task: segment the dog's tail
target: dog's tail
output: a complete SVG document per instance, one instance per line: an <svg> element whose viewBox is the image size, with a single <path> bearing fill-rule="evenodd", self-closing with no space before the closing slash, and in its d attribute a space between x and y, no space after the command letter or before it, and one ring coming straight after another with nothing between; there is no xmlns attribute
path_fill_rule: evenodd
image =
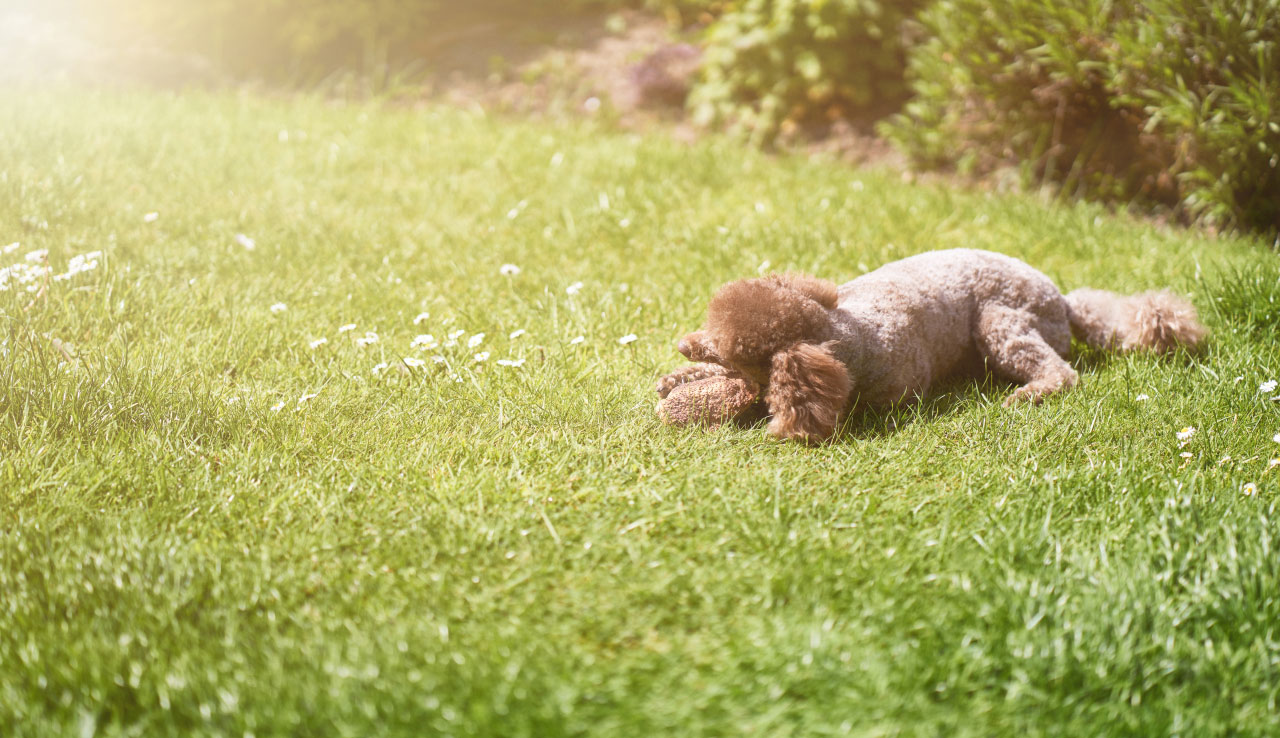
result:
<svg viewBox="0 0 1280 738"><path fill-rule="evenodd" d="M1066 295L1072 331L1076 338L1095 348L1129 351L1146 350L1158 353L1166 353L1182 347L1194 352L1208 332L1198 318L1196 309L1188 300L1165 290L1147 292L1137 295L1127 296L1101 290L1081 288Z"/></svg>

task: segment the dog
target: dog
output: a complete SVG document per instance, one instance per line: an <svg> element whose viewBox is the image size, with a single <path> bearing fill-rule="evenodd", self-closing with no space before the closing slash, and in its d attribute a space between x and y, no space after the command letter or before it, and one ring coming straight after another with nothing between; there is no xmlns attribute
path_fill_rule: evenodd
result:
<svg viewBox="0 0 1280 738"><path fill-rule="evenodd" d="M944 378L990 371L1020 385L1003 403L1039 402L1078 383L1078 375L1068 362L1072 337L1098 349L1163 353L1198 349L1207 332L1190 301L1164 290L1128 296L1087 288L1063 295L1049 278L1020 259L982 250L956 249L929 252L892 262L840 286L826 280L799 274L782 274L733 282L721 287L710 302L704 327L681 338L676 348L694 363L660 379L657 390L664 396L675 386L718 374L744 376L760 386L769 415L768 431L778 438L817 443L831 438L843 417L854 410L915 400Z"/></svg>

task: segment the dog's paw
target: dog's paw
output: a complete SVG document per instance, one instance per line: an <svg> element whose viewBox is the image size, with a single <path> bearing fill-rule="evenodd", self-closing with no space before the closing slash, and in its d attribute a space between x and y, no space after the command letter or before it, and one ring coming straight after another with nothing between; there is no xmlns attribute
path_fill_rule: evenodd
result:
<svg viewBox="0 0 1280 738"><path fill-rule="evenodd" d="M1048 393L1041 389L1028 386L1019 387L1019 388L1005 399L1003 403L1003 407L1012 407L1020 404L1027 403L1037 405L1041 404L1045 397Z"/></svg>

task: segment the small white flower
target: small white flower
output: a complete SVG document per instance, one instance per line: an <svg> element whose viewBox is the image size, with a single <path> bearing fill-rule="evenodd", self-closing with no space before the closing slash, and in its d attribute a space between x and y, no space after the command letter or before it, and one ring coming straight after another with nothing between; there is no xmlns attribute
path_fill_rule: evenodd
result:
<svg viewBox="0 0 1280 738"><path fill-rule="evenodd" d="M413 339L411 347L433 349L439 345L438 343L432 334L420 334Z"/></svg>
<svg viewBox="0 0 1280 738"><path fill-rule="evenodd" d="M501 275L506 276L514 276L519 274L521 270L517 265L508 263L502 265L499 270Z"/></svg>
<svg viewBox="0 0 1280 738"><path fill-rule="evenodd" d="M270 410L274 412L278 412L283 409L285 405L285 401L281 401L271 406Z"/></svg>
<svg viewBox="0 0 1280 738"><path fill-rule="evenodd" d="M1242 376L1238 376L1233 380L1233 384L1237 384L1243 381L1244 377Z"/></svg>
<svg viewBox="0 0 1280 738"><path fill-rule="evenodd" d="M1196 432L1196 428L1192 426L1187 426L1176 433L1176 436L1179 441L1188 441Z"/></svg>
<svg viewBox="0 0 1280 738"><path fill-rule="evenodd" d="M355 323L350 323L340 326L338 329L338 333L345 333L353 330L357 327Z"/></svg>
<svg viewBox="0 0 1280 738"><path fill-rule="evenodd" d="M356 339L356 343L361 346L367 346L379 342L380 338L376 332L371 331L367 331L363 337Z"/></svg>
<svg viewBox="0 0 1280 738"><path fill-rule="evenodd" d="M234 395L229 397L224 400L225 404L230 405L234 404L239 401L239 397Z"/></svg>
<svg viewBox="0 0 1280 738"><path fill-rule="evenodd" d="M579 335L570 341L570 345L575 345L583 343L585 340L585 336Z"/></svg>
<svg viewBox="0 0 1280 738"><path fill-rule="evenodd" d="M558 167L563 163L564 157L563 152L558 151L553 154L550 160L550 167Z"/></svg>
<svg viewBox="0 0 1280 738"><path fill-rule="evenodd" d="M475 362L483 362L488 360L490 353L486 351L484 352L480 352L475 354L473 358Z"/></svg>
<svg viewBox="0 0 1280 738"><path fill-rule="evenodd" d="M287 304L280 302L270 305L270 311L277 314L283 312L287 310Z"/></svg>
<svg viewBox="0 0 1280 738"><path fill-rule="evenodd" d="M442 364L446 362L446 358L442 355L432 355L431 359L434 363L438 364Z"/></svg>
<svg viewBox="0 0 1280 738"><path fill-rule="evenodd" d="M301 405L318 396L318 393L304 393L298 400L298 404Z"/></svg>
<svg viewBox="0 0 1280 738"><path fill-rule="evenodd" d="M629 227L631 223L630 219L625 217L619 220L619 226L624 229Z"/></svg>
<svg viewBox="0 0 1280 738"><path fill-rule="evenodd" d="M235 236L235 241L240 245L247 250L252 250L256 248L256 241L252 238L242 233L237 233Z"/></svg>
<svg viewBox="0 0 1280 738"><path fill-rule="evenodd" d="M456 341L460 337L465 334L466 330L458 329L457 330L451 331L448 335L448 339Z"/></svg>
<svg viewBox="0 0 1280 738"><path fill-rule="evenodd" d="M584 286L583 282L577 281L569 285L566 289L566 293L570 295L575 295L579 293Z"/></svg>
<svg viewBox="0 0 1280 738"><path fill-rule="evenodd" d="M1264 394L1269 393L1275 390L1277 386L1277 380L1270 380L1259 384L1259 391Z"/></svg>
<svg viewBox="0 0 1280 738"><path fill-rule="evenodd" d="M159 219L159 212L147 212L143 217L143 221L146 223L152 223Z"/></svg>
<svg viewBox="0 0 1280 738"><path fill-rule="evenodd" d="M1255 483L1250 482L1243 485L1241 492L1246 496L1253 496L1257 494L1257 487Z"/></svg>
<svg viewBox="0 0 1280 738"><path fill-rule="evenodd" d="M1193 454L1190 452L1182 452L1181 451L1180 456L1185 459L1189 459L1193 457Z"/></svg>
<svg viewBox="0 0 1280 738"><path fill-rule="evenodd" d="M1276 443L1280 443L1280 433L1278 433L1273 436L1272 440Z"/></svg>
<svg viewBox="0 0 1280 738"><path fill-rule="evenodd" d="M497 364L503 366L517 368L521 367L526 363L524 358L516 360L506 359L497 360Z"/></svg>
<svg viewBox="0 0 1280 738"><path fill-rule="evenodd" d="M1276 466L1280 466L1280 458L1272 458L1268 463L1267 469L1269 470L1276 467Z"/></svg>
<svg viewBox="0 0 1280 738"><path fill-rule="evenodd" d="M480 345L483 341L485 337L485 333L477 333L472 336L468 341L468 348L474 348Z"/></svg>
<svg viewBox="0 0 1280 738"><path fill-rule="evenodd" d="M38 263L46 260L48 255L48 249L38 249L27 253L25 257L26 261L34 263ZM1274 388L1274 382L1272 384Z"/></svg>
<svg viewBox="0 0 1280 738"><path fill-rule="evenodd" d="M624 345L630 344L639 338L634 334L628 334L618 339L618 343Z"/></svg>
<svg viewBox="0 0 1280 738"><path fill-rule="evenodd" d="M389 365L385 362L380 362L372 368L372 373L377 375L387 369Z"/></svg>
<svg viewBox="0 0 1280 738"><path fill-rule="evenodd" d="M595 112L599 110L601 106L601 100L597 97L593 96L586 99L583 104L583 108L588 112Z"/></svg>
<svg viewBox="0 0 1280 738"><path fill-rule="evenodd" d="M415 368L423 366L426 363L422 360L414 357L406 357L401 360L405 363L404 364L410 367Z"/></svg>
<svg viewBox="0 0 1280 738"><path fill-rule="evenodd" d="M319 348L319 347L328 343L327 337L322 337L317 339L316 339L309 342L309 347L313 350Z"/></svg>
<svg viewBox="0 0 1280 738"><path fill-rule="evenodd" d="M1139 402L1146 401L1150 399L1149 395L1145 394L1140 394L1135 397L1135 401Z"/></svg>
<svg viewBox="0 0 1280 738"><path fill-rule="evenodd" d="M526 334L526 329L517 329L509 334L509 339L513 340L518 338Z"/></svg>
<svg viewBox="0 0 1280 738"><path fill-rule="evenodd" d="M430 318L429 312L420 312L413 320L413 324L418 325L423 322Z"/></svg>
<svg viewBox="0 0 1280 738"><path fill-rule="evenodd" d="M3 247L3 254L9 254L19 249L20 247L20 242L14 242Z"/></svg>

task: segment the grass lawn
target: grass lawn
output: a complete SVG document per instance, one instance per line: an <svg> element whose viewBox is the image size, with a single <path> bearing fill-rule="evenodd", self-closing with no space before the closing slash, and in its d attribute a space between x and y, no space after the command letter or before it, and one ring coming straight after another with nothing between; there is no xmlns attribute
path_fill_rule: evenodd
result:
<svg viewBox="0 0 1280 738"><path fill-rule="evenodd" d="M1264 243L1168 230L1094 207L904 183L896 174L756 154L723 140L689 146L582 125L534 124L438 108L417 111L240 96L9 90L0 92L0 245L6 267L43 248L55 274L42 295L28 268L12 269L0 297L0 728L6 736L171 735L739 736L1274 735L1280 730L1280 467L1280 404L1258 386L1280 375L1278 258ZM1198 359L1081 355L1081 388L1039 407L1003 408L1004 384L958 384L914 407L855 419L835 442L817 448L774 442L760 427L706 432L665 428L654 417L653 379L681 363L673 341L698 323L716 285L766 269L801 270L841 280L914 252L963 245L1022 256L1068 289L1086 285L1130 291L1168 285L1192 296L1215 333ZM1183 447L1174 434L1186 425L1198 429Z"/></svg>

